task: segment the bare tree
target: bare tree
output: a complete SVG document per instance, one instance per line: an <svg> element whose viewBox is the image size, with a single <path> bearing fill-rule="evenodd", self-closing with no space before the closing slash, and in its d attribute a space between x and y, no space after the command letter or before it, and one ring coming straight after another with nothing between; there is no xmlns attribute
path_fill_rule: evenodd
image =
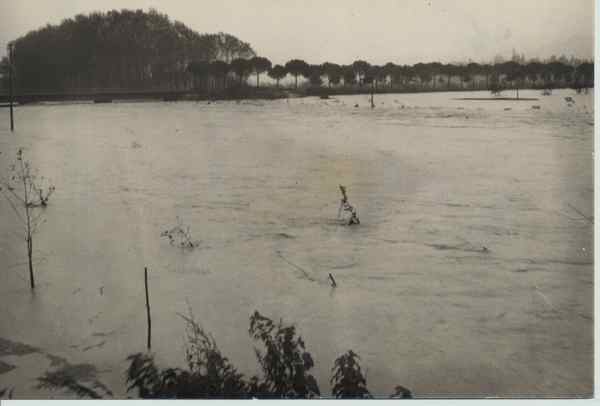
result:
<svg viewBox="0 0 600 406"><path fill-rule="evenodd" d="M44 209L47 205L50 197L56 188L51 185L46 187L41 185L44 181L44 177L38 177L36 171L31 168L31 164L26 160L22 149L20 148L17 153L17 162L13 164L9 167L9 178L0 178L0 191L13 210L17 218L21 221L24 228L27 247L28 264L30 280L30 286L33 291L35 284L33 265L33 237L37 232L41 224L45 222L44 215Z"/></svg>

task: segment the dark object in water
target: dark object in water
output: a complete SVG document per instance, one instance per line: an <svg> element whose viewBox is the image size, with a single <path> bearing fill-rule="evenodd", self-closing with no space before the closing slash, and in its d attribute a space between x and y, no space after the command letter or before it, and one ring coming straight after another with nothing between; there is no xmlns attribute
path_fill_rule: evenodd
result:
<svg viewBox="0 0 600 406"><path fill-rule="evenodd" d="M357 213L355 209L353 209L351 213L351 216L348 222L348 225L356 225L360 224L360 221L357 215Z"/></svg>
<svg viewBox="0 0 600 406"><path fill-rule="evenodd" d="M332 287L335 288L337 287L337 284L331 273L329 273L329 278L332 284Z"/></svg>
<svg viewBox="0 0 600 406"><path fill-rule="evenodd" d="M320 94L320 99L328 99L330 98L328 94L322 94L321 96Z"/></svg>
<svg viewBox="0 0 600 406"><path fill-rule="evenodd" d="M340 204L338 212L338 217L339 219L342 211L352 213L348 221L347 225L355 225L361 224L357 214L357 210L349 203L345 186L339 185L340 190L342 194L342 198Z"/></svg>
<svg viewBox="0 0 600 406"><path fill-rule="evenodd" d="M359 105L357 102L354 106L355 108L359 107Z"/></svg>

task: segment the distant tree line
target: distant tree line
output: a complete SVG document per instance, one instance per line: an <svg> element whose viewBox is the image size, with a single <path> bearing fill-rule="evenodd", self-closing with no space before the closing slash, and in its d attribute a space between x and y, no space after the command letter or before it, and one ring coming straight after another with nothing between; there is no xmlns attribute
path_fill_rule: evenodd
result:
<svg viewBox="0 0 600 406"><path fill-rule="evenodd" d="M290 73L295 78L294 87L298 88L298 76L307 79L308 86L321 87L325 85L330 88L355 88L370 85L380 91L424 91L447 90L496 90L522 88L538 88L549 89L561 87L571 87L580 89L593 87L593 77L594 67L592 62L576 61L576 65L552 59L545 62L535 61L524 62L513 60L491 64L470 63L466 64L419 63L412 65L398 65L390 62L384 65L373 65L363 60L358 60L349 65L341 65L328 62L318 65L311 65L301 60L293 59L283 66L275 65L268 73L277 82Z"/></svg>
<svg viewBox="0 0 600 406"><path fill-rule="evenodd" d="M363 60L358 60L349 65L341 65L328 62L314 66L302 60L292 59L284 65L272 65L268 58L256 57L249 60L237 59L228 65L219 61L211 63L197 62L190 65L190 71L199 82L206 81L212 77L224 77L232 71L243 84L243 79L252 73L257 75L257 88L259 75L265 72L274 80L278 89L281 80L289 75L293 77L294 88L298 90L299 78L305 78L305 84L310 88L323 88L356 91L367 85L373 87L377 91L426 91L449 90L491 90L497 93L504 89L534 88L549 89L564 87L571 87L578 90L590 88L594 86L594 66L592 62L576 60L574 64L553 59L543 62L533 60L528 62L512 60L490 64L469 63L465 64L419 63L412 65L398 65L390 62L382 66L371 64Z"/></svg>
<svg viewBox="0 0 600 406"><path fill-rule="evenodd" d="M312 64L295 58L282 65L273 65L269 59L257 56L250 45L228 34L199 34L179 22L171 22L168 17L153 10L148 12L123 10L77 16L66 20L57 26L50 25L27 34L14 42L14 68L17 91L93 89L144 89L189 90L203 92L219 91L228 88L246 86L250 75L256 75L256 87L260 87L260 76L266 73L280 88L280 81L290 75L295 89L300 85L312 90L327 88L338 91L361 91L366 84L377 92L394 91L488 90L498 92L504 89L534 88L545 89L571 87L579 90L593 87L594 66L591 61L553 57L547 60L526 60L524 56L513 53L512 59L507 62L498 57L494 63L468 63L462 64L433 62L403 65L390 62L383 65L374 65L360 59L347 66L334 63ZM7 70L7 62L5 58L0 69Z"/></svg>

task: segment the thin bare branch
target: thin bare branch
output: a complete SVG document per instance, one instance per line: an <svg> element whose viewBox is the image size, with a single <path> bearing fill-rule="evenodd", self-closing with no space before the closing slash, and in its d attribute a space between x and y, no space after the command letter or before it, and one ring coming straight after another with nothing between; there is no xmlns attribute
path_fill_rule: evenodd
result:
<svg viewBox="0 0 600 406"><path fill-rule="evenodd" d="M22 214L17 207L17 205L12 200L9 195L7 195L3 190L3 192L5 199L9 204L20 221L21 220L25 225L26 221Z"/></svg>

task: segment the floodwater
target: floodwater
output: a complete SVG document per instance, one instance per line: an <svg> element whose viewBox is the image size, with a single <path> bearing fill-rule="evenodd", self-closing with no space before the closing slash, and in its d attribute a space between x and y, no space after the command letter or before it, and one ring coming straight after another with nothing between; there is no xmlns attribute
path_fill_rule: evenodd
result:
<svg viewBox="0 0 600 406"><path fill-rule="evenodd" d="M143 268L149 268L153 350L162 366L184 364L185 323L177 314L191 310L238 369L249 376L259 370L248 331L248 318L253 311L295 324L316 361L315 374L324 393L329 393L329 378L334 359L350 348L359 354L371 393L385 396L401 384L419 396L568 396L592 394L593 382L593 96L561 90L548 97L522 90L521 97L539 97L539 101L455 101L455 97L488 97L487 93L458 93L375 95L376 109L370 109L367 96L341 96L326 100L312 98L271 101L83 104L22 106L16 109L16 133L9 134L6 109L0 121L0 167L6 168L22 146L28 159L57 187L45 212L46 221L34 241L37 288L33 295L28 288L25 248L18 223L5 201L0 201L0 387L14 387L13 397L66 397L69 393L36 388L36 378L61 366L84 366L82 379L99 379L119 397L126 397L124 378L128 354L146 350L146 324ZM200 244L194 251L175 248L160 234L180 221ZM347 186L350 202L357 207L361 225L350 227L338 224L339 184ZM331 288L327 274L335 276L337 288Z"/></svg>

